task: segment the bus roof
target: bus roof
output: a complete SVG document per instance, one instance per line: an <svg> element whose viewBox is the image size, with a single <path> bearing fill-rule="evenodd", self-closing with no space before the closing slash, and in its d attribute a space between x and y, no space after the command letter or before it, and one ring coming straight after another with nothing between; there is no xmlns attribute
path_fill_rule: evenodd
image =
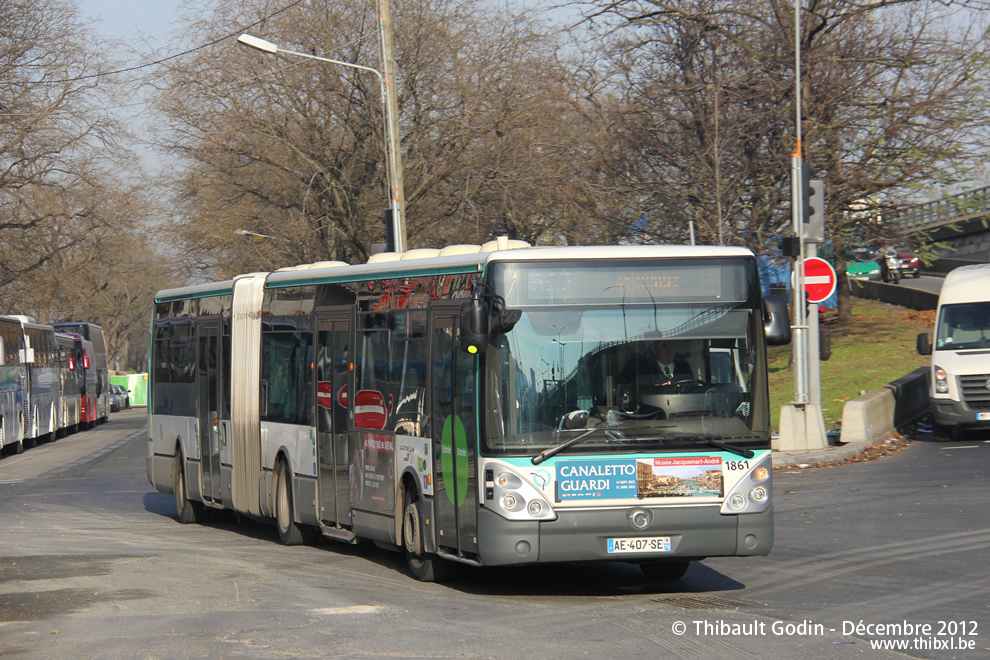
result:
<svg viewBox="0 0 990 660"><path fill-rule="evenodd" d="M522 241L508 241L508 246L501 249L492 245L494 241L484 246L459 245L441 249L419 249L400 254L382 253L375 255L366 264L350 265L343 262L321 262L284 268L267 274L266 288L276 288L321 283L372 280L387 277L457 274L484 271L488 263L510 261L625 260L659 258L750 257L754 254L746 248L734 247L664 245L626 246L530 247ZM266 274L254 273L225 281L159 291L155 298L156 303L193 298L231 294L237 279Z"/></svg>

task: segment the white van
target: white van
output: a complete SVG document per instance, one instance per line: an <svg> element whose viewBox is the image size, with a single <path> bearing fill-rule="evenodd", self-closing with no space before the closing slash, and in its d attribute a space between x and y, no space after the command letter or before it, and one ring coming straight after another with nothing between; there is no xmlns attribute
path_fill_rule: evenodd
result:
<svg viewBox="0 0 990 660"><path fill-rule="evenodd" d="M934 434L937 441L951 440L955 429L990 429L990 263L957 268L948 274L941 289L938 306L934 344L930 344L928 333L918 334L917 353L932 356L930 380L930 398Z"/></svg>

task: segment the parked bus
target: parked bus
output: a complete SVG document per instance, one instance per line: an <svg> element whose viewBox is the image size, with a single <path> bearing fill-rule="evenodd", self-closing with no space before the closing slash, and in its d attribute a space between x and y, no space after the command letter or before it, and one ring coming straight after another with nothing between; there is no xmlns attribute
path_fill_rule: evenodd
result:
<svg viewBox="0 0 990 660"><path fill-rule="evenodd" d="M352 544L363 539L404 550L411 574L422 581L445 579L454 562L479 566L560 562L623 561L638 564L649 579L677 579L693 561L712 556L765 555L773 541L766 345L790 341L786 302L781 296L762 297L757 264L751 251L735 248L648 246L536 248L501 239L490 244L377 255L361 266L327 262L157 293L152 320L148 476L156 490L174 495L179 521L195 522L207 508L229 509L257 519L274 520L281 542L294 545L320 535ZM662 383L647 367L657 340L674 340L681 374Z"/></svg>
<svg viewBox="0 0 990 660"><path fill-rule="evenodd" d="M109 418L110 410L108 358L103 328L99 325L83 322L62 322L52 324L59 332L76 333L92 343L92 350L87 353L89 360L89 368L94 371L96 379L95 386L96 416L98 422L105 422Z"/></svg>
<svg viewBox="0 0 990 660"><path fill-rule="evenodd" d="M56 435L63 436L77 431L82 420L80 382L80 373L83 367L77 360L75 354L75 339L77 335L65 333L56 333L56 339L58 347L61 410L56 429Z"/></svg>
<svg viewBox="0 0 990 660"><path fill-rule="evenodd" d="M25 354L25 346L21 321L15 318L0 316L0 452L13 445L15 453L22 453L24 449L25 411L25 403L28 392L26 382L27 373L23 361Z"/></svg>
<svg viewBox="0 0 990 660"><path fill-rule="evenodd" d="M94 351L92 343L76 333L59 333L73 339L73 355L76 366L76 375L80 398L80 409L79 428L84 429L90 428L99 422L99 412L97 402L97 371L91 361Z"/></svg>
<svg viewBox="0 0 990 660"><path fill-rule="evenodd" d="M24 368L24 385L27 393L22 397L23 405L23 447L30 448L43 439L54 439L58 421L58 413L61 408L61 393L59 357L55 331L51 326L34 323L26 316L15 315L10 317L19 323L23 339L23 349L19 357Z"/></svg>

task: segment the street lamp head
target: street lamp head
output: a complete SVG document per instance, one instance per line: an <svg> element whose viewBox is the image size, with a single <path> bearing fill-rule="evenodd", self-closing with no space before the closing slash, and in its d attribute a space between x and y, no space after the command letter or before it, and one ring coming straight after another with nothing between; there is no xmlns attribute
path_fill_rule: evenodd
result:
<svg viewBox="0 0 990 660"><path fill-rule="evenodd" d="M263 39L247 34L242 34L237 38L238 43L263 52L271 54L278 54L278 48L275 44Z"/></svg>

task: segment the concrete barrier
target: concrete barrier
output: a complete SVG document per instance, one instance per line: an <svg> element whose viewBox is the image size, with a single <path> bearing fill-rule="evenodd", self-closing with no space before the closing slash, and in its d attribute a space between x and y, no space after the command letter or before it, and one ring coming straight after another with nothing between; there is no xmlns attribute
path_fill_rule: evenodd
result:
<svg viewBox="0 0 990 660"><path fill-rule="evenodd" d="M925 414L929 409L929 367L920 367L907 375L846 403L844 407L840 439L842 443L864 442L867 446L889 437L897 427L911 422Z"/></svg>
<svg viewBox="0 0 990 660"><path fill-rule="evenodd" d="M922 274L932 276L944 276L956 268L966 265L972 265L986 262L976 260L960 259L943 257L938 259L931 264L922 266Z"/></svg>
<svg viewBox="0 0 990 660"><path fill-rule="evenodd" d="M909 287L868 280L852 279L849 284L852 295L863 298L875 300L919 311L937 309L939 294Z"/></svg>

